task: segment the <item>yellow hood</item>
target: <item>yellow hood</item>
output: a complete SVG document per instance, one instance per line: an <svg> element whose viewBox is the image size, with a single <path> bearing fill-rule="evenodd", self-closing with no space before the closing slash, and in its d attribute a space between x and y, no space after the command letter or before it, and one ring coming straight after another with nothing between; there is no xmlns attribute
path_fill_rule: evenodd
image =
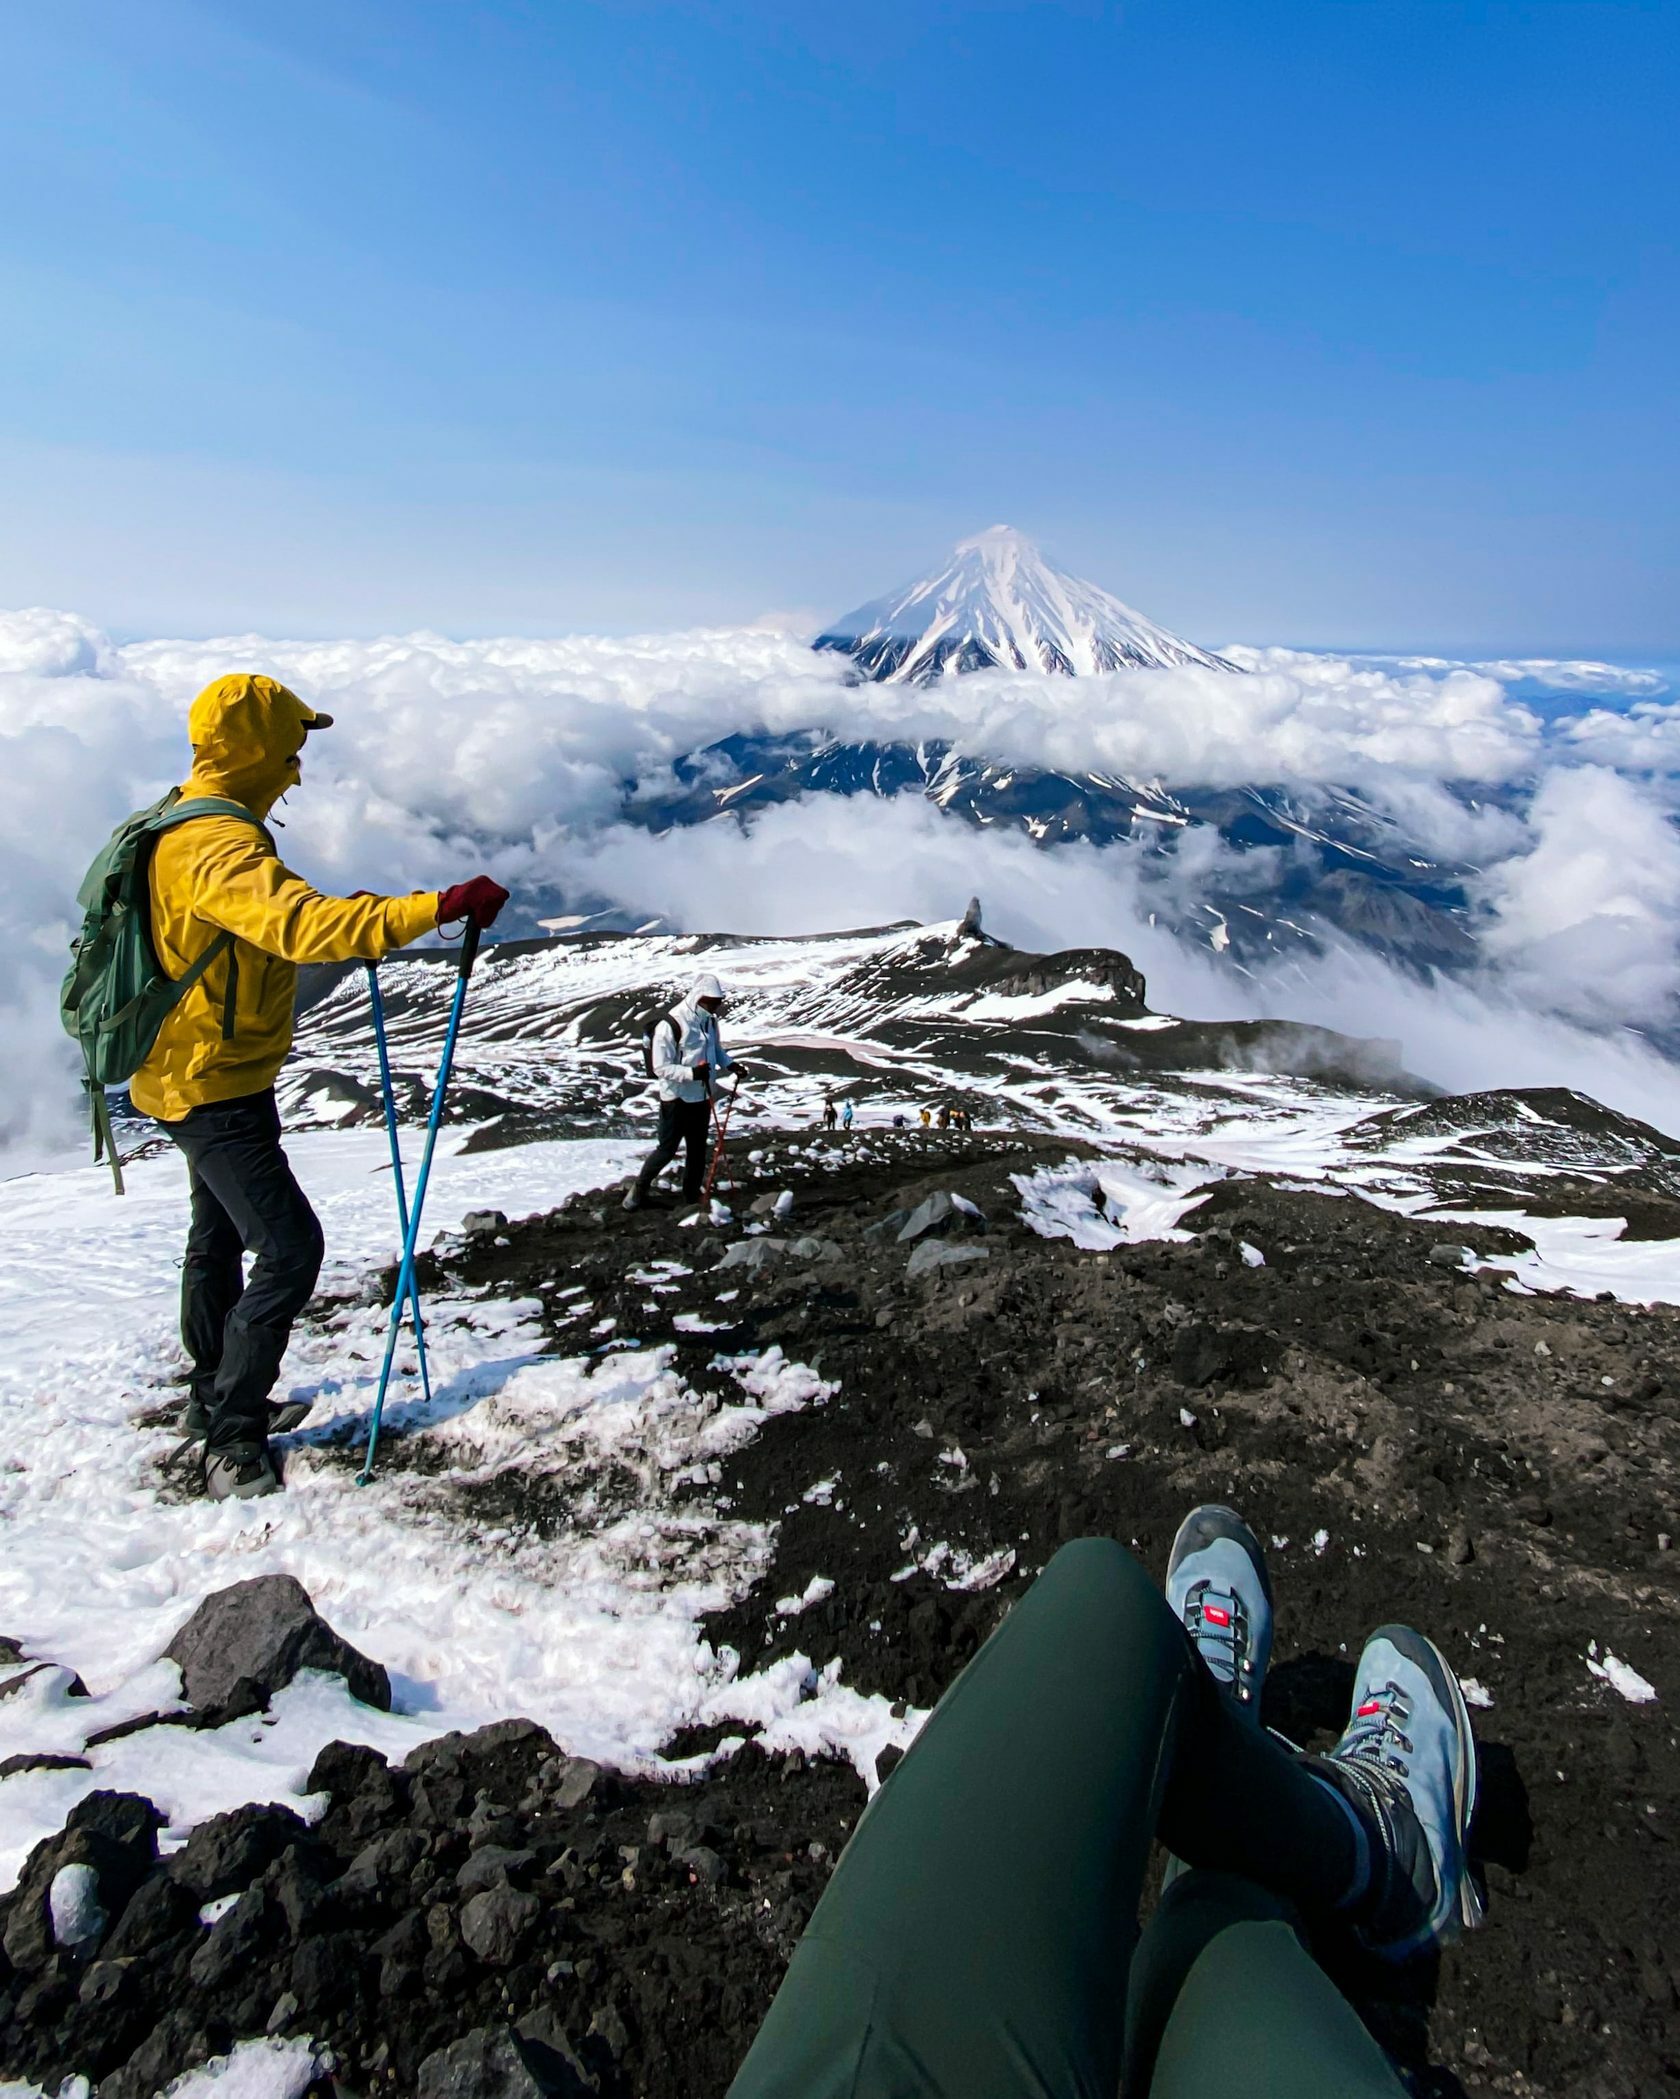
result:
<svg viewBox="0 0 1680 2099"><path fill-rule="evenodd" d="M254 674L230 674L208 684L191 705L188 728L194 754L188 794L229 798L262 817L299 778L298 758L308 729L330 727L331 717L312 709L276 679Z"/></svg>

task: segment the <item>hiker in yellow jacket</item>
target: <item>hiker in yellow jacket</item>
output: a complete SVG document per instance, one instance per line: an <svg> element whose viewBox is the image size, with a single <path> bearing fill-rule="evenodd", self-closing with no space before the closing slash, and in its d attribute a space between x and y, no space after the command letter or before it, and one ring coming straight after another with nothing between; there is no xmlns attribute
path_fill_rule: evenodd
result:
<svg viewBox="0 0 1680 2099"><path fill-rule="evenodd" d="M152 939L161 968L176 978L225 930L234 942L172 1010L129 1087L134 1106L157 1120L187 1158L192 1214L182 1279L182 1339L194 1369L183 1429L205 1442L205 1488L216 1499L265 1495L279 1486L267 1444L268 1434L296 1426L307 1408L269 1406L293 1321L313 1291L323 1252L322 1230L283 1153L273 1083L291 1045L297 964L383 957L442 923L472 917L482 928L492 923L508 892L483 875L441 892L339 898L322 895L284 866L261 820L300 779L305 738L332 723L273 678L239 673L218 679L196 697L188 717L194 762L182 795L235 801L259 822L225 814L199 816L159 835L149 870Z"/></svg>

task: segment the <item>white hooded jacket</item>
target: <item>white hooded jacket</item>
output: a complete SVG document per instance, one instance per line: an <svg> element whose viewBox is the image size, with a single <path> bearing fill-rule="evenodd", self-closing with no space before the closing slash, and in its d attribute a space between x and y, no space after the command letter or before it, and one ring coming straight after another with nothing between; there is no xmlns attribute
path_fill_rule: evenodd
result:
<svg viewBox="0 0 1680 2099"><path fill-rule="evenodd" d="M721 1043L716 1018L702 1009L698 1002L703 997L721 997L721 990L716 977L702 977L673 1010L668 1021L662 1019L655 1029L652 1052L653 1068L662 1101L704 1101L707 1087L694 1076L693 1065L702 1062L709 1064L714 1078L735 1068Z"/></svg>

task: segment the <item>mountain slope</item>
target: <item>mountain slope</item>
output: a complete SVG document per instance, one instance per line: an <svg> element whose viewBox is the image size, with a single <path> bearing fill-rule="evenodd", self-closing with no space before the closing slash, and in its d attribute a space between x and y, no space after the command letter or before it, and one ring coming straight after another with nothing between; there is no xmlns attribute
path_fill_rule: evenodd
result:
<svg viewBox="0 0 1680 2099"><path fill-rule="evenodd" d="M1170 633L1097 586L1055 569L1023 534L999 524L958 545L943 568L907 586L856 608L818 636L814 647L850 654L865 674L878 681L932 681L944 672L999 668L1071 675L1191 665L1234 673L1238 667Z"/></svg>

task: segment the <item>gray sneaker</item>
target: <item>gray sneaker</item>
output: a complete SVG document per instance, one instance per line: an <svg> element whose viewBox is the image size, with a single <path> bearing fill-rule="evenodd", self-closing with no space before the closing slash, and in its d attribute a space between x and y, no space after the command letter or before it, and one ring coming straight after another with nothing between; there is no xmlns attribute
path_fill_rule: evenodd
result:
<svg viewBox="0 0 1680 2099"><path fill-rule="evenodd" d="M1165 1591L1167 1600L1212 1674L1256 1727L1260 1726L1260 1697L1272 1645L1272 1593L1261 1547L1253 1531L1228 1507L1208 1504L1192 1510L1179 1529L1170 1551Z"/></svg>
<svg viewBox="0 0 1680 2099"><path fill-rule="evenodd" d="M205 1490L212 1500L260 1498L280 1491L281 1485L265 1443L256 1442L233 1445L205 1452Z"/></svg>
<svg viewBox="0 0 1680 2099"><path fill-rule="evenodd" d="M1355 1907L1358 1934L1369 1951L1398 1962L1483 1921L1482 1903L1468 1867L1467 1838L1477 1797L1477 1758L1469 1717L1457 1678L1433 1642L1408 1627L1384 1626L1371 1635L1359 1660L1352 1714L1341 1741L1327 1756L1308 1759L1313 1771L1354 1806L1371 1842L1370 1886Z"/></svg>

